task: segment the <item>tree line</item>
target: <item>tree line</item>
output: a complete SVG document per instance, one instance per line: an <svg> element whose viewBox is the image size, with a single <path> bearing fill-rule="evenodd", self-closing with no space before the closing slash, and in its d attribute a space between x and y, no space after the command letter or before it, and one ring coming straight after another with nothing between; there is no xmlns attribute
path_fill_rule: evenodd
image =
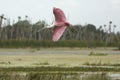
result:
<svg viewBox="0 0 120 80"><path fill-rule="evenodd" d="M17 21L11 25L10 23L10 19L8 19L4 18L4 15L1 15L0 18L0 40L51 40L52 34L52 27L51 29L47 29L41 30L40 29L44 28L42 27L49 25L43 20L41 20L35 23L31 23L31 22L32 21L28 20L28 16L25 16L25 18L23 21L19 15L18 20L19 21ZM98 28L96 28L96 26L92 24L80 25L81 24L75 25L71 25L71 27L67 28L62 36L60 40L72 40L89 41L96 41L108 43L115 42L119 42L120 40L120 32L116 32L115 34L115 28L118 26L114 25L113 25L112 21L109 21L109 25L105 25L101 26ZM5 23L2 22L4 21Z"/></svg>

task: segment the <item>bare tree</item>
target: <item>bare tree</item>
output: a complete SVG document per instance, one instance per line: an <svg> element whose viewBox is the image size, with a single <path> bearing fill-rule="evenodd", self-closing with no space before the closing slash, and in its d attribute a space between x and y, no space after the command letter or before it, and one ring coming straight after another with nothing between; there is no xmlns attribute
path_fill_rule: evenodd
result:
<svg viewBox="0 0 120 80"><path fill-rule="evenodd" d="M28 20L28 16L26 14L25 16L25 20Z"/></svg>
<svg viewBox="0 0 120 80"><path fill-rule="evenodd" d="M3 16L5 15L3 13L0 17L0 40L1 38L2 27L2 23L4 19L5 20L7 19Z"/></svg>
<svg viewBox="0 0 120 80"><path fill-rule="evenodd" d="M111 42L112 34L111 33L112 21L109 21L109 36L108 34L109 38L108 36L108 42L112 43Z"/></svg>
<svg viewBox="0 0 120 80"><path fill-rule="evenodd" d="M113 32L115 35L115 31L116 25L113 25Z"/></svg>
<svg viewBox="0 0 120 80"><path fill-rule="evenodd" d="M4 15L3 13L0 17L0 31L1 31L3 19L4 19Z"/></svg>
<svg viewBox="0 0 120 80"><path fill-rule="evenodd" d="M18 16L18 22L21 21L21 16Z"/></svg>
<svg viewBox="0 0 120 80"><path fill-rule="evenodd" d="M112 25L111 27L112 21L109 21L109 31L111 34L111 29Z"/></svg>

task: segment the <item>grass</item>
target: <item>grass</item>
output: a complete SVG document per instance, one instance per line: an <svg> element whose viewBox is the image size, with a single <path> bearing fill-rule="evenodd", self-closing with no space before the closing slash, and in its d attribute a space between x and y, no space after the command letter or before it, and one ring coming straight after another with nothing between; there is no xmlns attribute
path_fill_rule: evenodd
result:
<svg viewBox="0 0 120 80"><path fill-rule="evenodd" d="M1 67L0 70L1 72L5 71L3 72L66 72L68 73L71 72L69 73L74 72L120 72L120 68L110 67L52 67L48 66L46 67L42 66L40 67L13 67L5 68Z"/></svg>
<svg viewBox="0 0 120 80"><path fill-rule="evenodd" d="M0 48L29 48L27 47L35 48L39 48L40 47L45 48L60 47L71 47L69 48L78 47L88 47L92 48L97 47L115 47L120 45L120 43L115 43L117 42L110 43L107 45L106 46L105 42L95 41L87 41L83 40L85 41L81 40L82 41L78 40L63 40L55 42L48 40L40 40L42 41L38 40L0 40Z"/></svg>
<svg viewBox="0 0 120 80"><path fill-rule="evenodd" d="M92 51L87 55L92 56L105 56L109 54L101 53L96 53Z"/></svg>
<svg viewBox="0 0 120 80"><path fill-rule="evenodd" d="M113 50L106 49L102 49L94 50L83 48L84 49L76 48L49 48L45 49L41 48L33 49L21 49L17 48L19 49L0 49L0 53L5 52L7 51L13 53L11 52L17 53L19 50L20 54L16 55L17 54L4 54L0 55L0 80L81 80L82 77L82 80L106 80L111 79L105 75L101 74L102 75L97 75L96 72L100 72L104 73L111 72L120 72L120 55L118 54L116 55L112 54L105 56L107 55L98 55L94 53L102 53L106 51L110 52ZM58 54L41 54L40 53L45 52L51 52L53 51L55 52ZM84 54L74 54L75 52L82 53L90 53L93 51L92 55ZM59 52L68 52L68 51L71 53L62 54ZM87 72L95 72L95 75L92 74L92 75ZM88 75L86 75L83 73L88 73ZM26 52L31 54L25 54ZM37 54L35 53L39 53L40 54ZM61 54L59 54L57 52L58 52Z"/></svg>
<svg viewBox="0 0 120 80"><path fill-rule="evenodd" d="M9 66L10 67L20 67L18 66L25 67L31 67L29 66L33 67L46 65L53 66L71 67L82 66L83 66L83 65L85 62L94 63L96 64L100 62L101 60L101 63L105 64L109 63L114 64L119 64L120 60L120 56L119 54L117 55L98 56L91 56L79 54L37 54L33 53L35 54L31 54L27 55L29 54L15 55L0 55L0 62L5 62L5 63L7 62L8 64L8 61L13 64L9 64ZM2 63L1 65L0 63L0 67L7 67L6 65Z"/></svg>
<svg viewBox="0 0 120 80"><path fill-rule="evenodd" d="M25 69L30 67L31 69L34 68L39 67L37 68L46 67L51 68L51 67L55 68L54 67L60 68L58 67L65 67L69 68L74 67L72 68L76 67L80 67L80 69L84 67L87 69L89 69L85 67L90 66L96 67L101 66L106 66L119 67L120 65L120 55L118 54L116 55L112 54L106 55L108 56L101 54L103 55L99 54L101 55L94 54L94 52L98 53L102 53L106 51L111 52L112 52L111 48L110 50L106 48L107 49L97 49L93 50L95 49L90 50L92 49L82 48L83 49L77 48L52 48L42 49L44 48L37 49L39 48L35 49L23 49L17 48L19 49L0 49L0 53L5 52L5 50L11 53L13 52L16 53L19 51L21 52L18 55L14 54L4 54L0 55L0 67L3 68L3 67L6 68L10 68L14 67L19 68L17 67L25 68ZM78 53L89 53L93 52L92 55L92 56L87 55L89 54L84 55L86 54L73 54L77 52ZM53 52L58 54L46 54L48 53L47 52L51 52L52 53L52 51L55 51ZM31 52L31 50L35 50L35 52ZM66 54L61 54L61 52L63 52ZM65 53L69 51L71 53ZM44 54L41 53L45 52L46 52L46 53ZM25 53L28 52L27 54ZM58 53L59 51L59 55Z"/></svg>
<svg viewBox="0 0 120 80"><path fill-rule="evenodd" d="M111 51L109 52L118 51L115 49L119 49L115 47L103 47L89 48L84 47L80 48L76 47L72 48L64 47L50 48L42 48L38 47L40 48L0 48L0 52L36 52L41 51L45 52L50 51L65 51L63 52L69 51L73 52L77 51L82 52L80 51L85 51L90 53L91 52L100 52L103 51L101 52Z"/></svg>

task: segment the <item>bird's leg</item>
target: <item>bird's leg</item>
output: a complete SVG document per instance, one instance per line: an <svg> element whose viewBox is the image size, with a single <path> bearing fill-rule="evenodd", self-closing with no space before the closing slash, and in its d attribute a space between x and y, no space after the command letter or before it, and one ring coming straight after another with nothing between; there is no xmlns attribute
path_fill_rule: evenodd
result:
<svg viewBox="0 0 120 80"><path fill-rule="evenodd" d="M44 26L43 28L37 31L37 32L41 32L39 31L46 29Z"/></svg>
<svg viewBox="0 0 120 80"><path fill-rule="evenodd" d="M38 32L47 28L51 28L55 26L54 22L52 25L46 26L39 30L38 31Z"/></svg>

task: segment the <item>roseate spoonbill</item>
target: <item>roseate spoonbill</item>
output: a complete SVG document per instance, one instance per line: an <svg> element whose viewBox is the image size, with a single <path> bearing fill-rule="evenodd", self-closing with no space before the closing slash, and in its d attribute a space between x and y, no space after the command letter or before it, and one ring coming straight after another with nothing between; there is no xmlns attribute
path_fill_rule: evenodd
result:
<svg viewBox="0 0 120 80"><path fill-rule="evenodd" d="M45 27L40 30L42 30L46 28L52 28L53 26L52 37L53 42L54 41L58 41L62 35L66 28L67 27L71 26L70 25L70 24L71 23L67 22L66 17L64 13L61 9L57 8L54 7L53 9L53 13L55 17L55 20L52 25L48 26L45 26Z"/></svg>

